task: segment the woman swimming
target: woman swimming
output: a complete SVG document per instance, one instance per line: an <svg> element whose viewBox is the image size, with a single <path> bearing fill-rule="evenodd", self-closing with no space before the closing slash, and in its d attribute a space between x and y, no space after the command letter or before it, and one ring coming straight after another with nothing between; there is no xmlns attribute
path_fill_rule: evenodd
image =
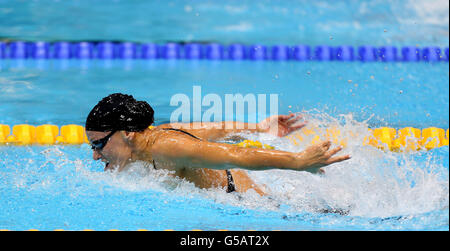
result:
<svg viewBox="0 0 450 251"><path fill-rule="evenodd" d="M265 194L261 188L252 181L243 169L255 171L274 169L305 171L313 173L323 172L322 167L349 159L350 155L340 156L334 156L343 148L339 147L330 150L331 142L327 141L311 146L302 152L296 153L265 149L245 148L229 144L213 142L217 140L244 131L264 133L271 133L281 137L304 127L305 123L295 125L299 120L301 116L287 115L281 115L268 118L257 124L252 124L237 122L217 122L205 123L201 122L164 124L153 128L149 128L154 121L154 111L147 102L135 100L132 96L116 93L102 99L93 109L88 116L86 122L86 130L87 136L92 146L94 160L102 160L105 164L105 170L116 169L121 172L130 163L137 161L145 161L153 164L154 168L174 171L174 175L192 182L200 188L227 187L228 192L244 192L252 188L261 195Z"/></svg>

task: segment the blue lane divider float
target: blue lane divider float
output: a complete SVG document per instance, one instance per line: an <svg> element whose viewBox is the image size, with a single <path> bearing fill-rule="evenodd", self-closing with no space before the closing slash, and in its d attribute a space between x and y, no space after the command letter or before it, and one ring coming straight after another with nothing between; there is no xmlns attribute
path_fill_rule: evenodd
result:
<svg viewBox="0 0 450 251"><path fill-rule="evenodd" d="M332 47L328 46L316 46L314 50L314 54L313 59L320 61L329 61L333 60L332 53Z"/></svg>
<svg viewBox="0 0 450 251"><path fill-rule="evenodd" d="M403 61L408 61L412 62L416 61L420 61L420 49L416 47L411 46L409 47L403 47L402 50L402 57Z"/></svg>
<svg viewBox="0 0 450 251"><path fill-rule="evenodd" d="M381 61L385 62L398 61L398 51L396 47L390 46L387 46L379 48L379 57Z"/></svg>
<svg viewBox="0 0 450 251"><path fill-rule="evenodd" d="M160 44L146 43L116 42L30 42L17 41L13 42L0 42L0 59L110 59L159 59L216 60L246 60L303 61L311 60L320 61L343 61L348 62L352 61L371 62L430 62L449 61L449 48L442 48L433 46L421 48L414 46L407 46L399 48L392 46L383 46L379 47L369 46L363 46L355 47L346 45L333 47L325 45L319 46L298 45L290 46L284 45L266 46L258 44L253 45L233 44L227 46L215 43L208 44L192 43L183 44L175 43Z"/></svg>
<svg viewBox="0 0 450 251"><path fill-rule="evenodd" d="M82 42L80 43L76 43L71 46L71 51L70 58L86 59L90 59L93 58L94 54L94 45L91 43L86 42Z"/></svg>
<svg viewBox="0 0 450 251"><path fill-rule="evenodd" d="M267 54L267 47L262 45L253 45L248 48L249 52L249 59L254 60L264 60L268 59Z"/></svg>
<svg viewBox="0 0 450 251"><path fill-rule="evenodd" d="M2 42L0 42L0 59L2 58L6 58L7 54L6 56L6 44Z"/></svg>
<svg viewBox="0 0 450 251"><path fill-rule="evenodd" d="M291 48L291 52L290 59L300 61L310 60L312 59L311 52L311 48L310 46L302 45L296 45L298 46L294 46Z"/></svg>
<svg viewBox="0 0 450 251"><path fill-rule="evenodd" d="M358 48L358 60L368 62L376 61L378 58L377 48L370 46L363 46Z"/></svg>
<svg viewBox="0 0 450 251"><path fill-rule="evenodd" d="M224 59L238 60L242 60L246 58L245 48L244 45L238 44L233 44L228 47L228 50L225 50L224 48L224 53L227 52L227 56L224 56Z"/></svg>
<svg viewBox="0 0 450 251"><path fill-rule="evenodd" d="M140 58L145 59L156 59L158 55L158 48L156 44L148 43L144 43L146 44L142 44L140 48Z"/></svg>
<svg viewBox="0 0 450 251"><path fill-rule="evenodd" d="M271 59L274 60L280 61L285 60L289 60L289 47L284 45L276 45L271 48Z"/></svg>
<svg viewBox="0 0 450 251"><path fill-rule="evenodd" d="M334 51L334 52L333 56L335 60L342 61L353 61L355 57L354 54L354 48L351 46L338 46Z"/></svg>
<svg viewBox="0 0 450 251"><path fill-rule="evenodd" d="M58 42L53 45L53 55L52 53L53 58L62 59L69 59L71 56L71 44L67 42Z"/></svg>
<svg viewBox="0 0 450 251"><path fill-rule="evenodd" d="M220 60L224 58L224 46L219 44L213 43L215 44L210 44L206 45L205 49L205 53L206 59L213 60Z"/></svg>

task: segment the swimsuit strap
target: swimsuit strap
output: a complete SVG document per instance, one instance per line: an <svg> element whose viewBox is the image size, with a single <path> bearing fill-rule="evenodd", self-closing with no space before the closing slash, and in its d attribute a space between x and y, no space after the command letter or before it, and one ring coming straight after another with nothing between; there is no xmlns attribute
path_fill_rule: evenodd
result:
<svg viewBox="0 0 450 251"><path fill-rule="evenodd" d="M179 129L171 128L163 128L163 130L169 130L181 132L186 134L190 136L199 140L201 140L200 138L194 135L190 134L190 133Z"/></svg>
<svg viewBox="0 0 450 251"><path fill-rule="evenodd" d="M236 189L233 179L231 172L228 170L224 170L226 171L228 184L227 189L227 193L230 193L236 191Z"/></svg>
<svg viewBox="0 0 450 251"><path fill-rule="evenodd" d="M236 189L234 181L231 173L229 170L225 170L227 175L227 182L228 184L227 189L227 193L230 193L236 191ZM169 130L181 132L186 134L190 136L199 140L203 140L202 139L185 131L179 129L171 128L164 128L162 129L167 131ZM154 161L153 159L153 164L155 170L156 168L156 166Z"/></svg>

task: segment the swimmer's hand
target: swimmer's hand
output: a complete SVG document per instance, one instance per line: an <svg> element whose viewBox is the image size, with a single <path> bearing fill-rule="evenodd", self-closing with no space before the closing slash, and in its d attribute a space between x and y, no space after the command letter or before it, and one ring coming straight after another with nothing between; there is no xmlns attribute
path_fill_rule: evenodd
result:
<svg viewBox="0 0 450 251"><path fill-rule="evenodd" d="M275 115L265 119L258 124L259 131L262 132L271 134L279 137L283 137L291 133L304 127L308 122L303 122L296 124L301 118L302 120L302 115L296 115L292 113L288 115Z"/></svg>
<svg viewBox="0 0 450 251"><path fill-rule="evenodd" d="M305 150L297 154L300 161L299 165L302 168L294 170L299 170L306 171L312 173L318 173L323 174L324 170L320 168L334 163L335 163L350 159L350 155L338 156L333 156L337 153L342 150L342 146L329 150L331 143L330 141L326 141L309 147Z"/></svg>

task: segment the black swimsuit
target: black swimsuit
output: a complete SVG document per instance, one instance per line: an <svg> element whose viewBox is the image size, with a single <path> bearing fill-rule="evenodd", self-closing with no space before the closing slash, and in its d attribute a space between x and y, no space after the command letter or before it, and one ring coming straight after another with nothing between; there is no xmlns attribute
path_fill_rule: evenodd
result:
<svg viewBox="0 0 450 251"><path fill-rule="evenodd" d="M225 170L225 171L227 175L227 184L228 182L227 189L227 193L230 193L236 191L236 189L231 172L229 170ZM186 134L190 136L199 140L203 140L199 138L198 137L187 132L179 129L171 128L163 128L163 130L169 130L181 132ZM153 159L153 165L156 170L156 168L155 163Z"/></svg>

